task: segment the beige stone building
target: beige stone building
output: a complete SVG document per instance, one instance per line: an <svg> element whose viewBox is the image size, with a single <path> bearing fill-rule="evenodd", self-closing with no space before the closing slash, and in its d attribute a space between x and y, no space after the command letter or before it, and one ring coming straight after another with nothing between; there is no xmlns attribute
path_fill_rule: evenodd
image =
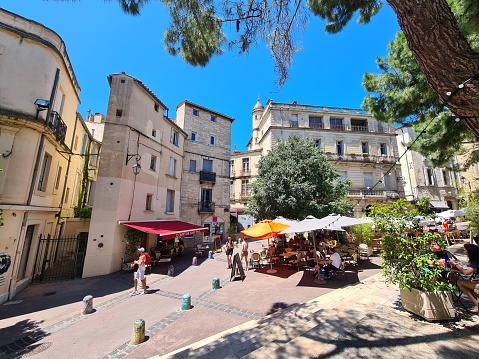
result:
<svg viewBox="0 0 479 359"><path fill-rule="evenodd" d="M378 203L391 202L404 195L400 164L396 162L398 151L395 129L392 124L379 122L364 110L358 109L338 108L297 104L297 101L289 104L268 100L265 108L259 100L252 110L252 136L247 145L249 150L242 152L233 152L230 166L231 184L231 212L241 216L244 211L249 196L248 185L256 175L256 162L281 140L286 140L289 136L296 135L312 139L316 146L320 146L330 162L336 166L341 176L352 181L348 197L354 206L355 215L362 216L371 204Z"/></svg>
<svg viewBox="0 0 479 359"><path fill-rule="evenodd" d="M156 96L153 92L140 81L124 73L109 75L110 94L104 129L101 157L89 234L87 254L85 260L83 276L87 277L111 273L120 269L124 258L126 226L121 224L125 222L171 220L179 219L181 181L184 152L184 141L187 135L176 123L168 118L168 109ZM157 235L153 233L146 233L142 245L146 248L156 247Z"/></svg>
<svg viewBox="0 0 479 359"><path fill-rule="evenodd" d="M234 119L225 115L187 101L184 101L176 107L176 122L184 131L188 133L188 137L185 141L181 194L180 216L183 220L207 227L208 231L204 234L211 240L218 237L223 242L228 231L230 220L229 206L230 186L229 170L231 138L231 125Z"/></svg>
<svg viewBox="0 0 479 359"><path fill-rule="evenodd" d="M71 218L74 214L73 208L88 203L88 191L95 178L95 159L87 155L93 151L99 152L99 144L93 140L77 111L80 89L62 39L53 31L39 24L7 11L0 9L0 170L0 209L4 211L0 231L0 302L6 301L37 278L41 270L54 270L60 262L73 264L71 249L60 245L58 241L53 240L68 234L79 235L85 222L79 223ZM78 267L72 267L73 276L84 261L80 253ZM51 242L47 249L43 245L49 237Z"/></svg>
<svg viewBox="0 0 479 359"><path fill-rule="evenodd" d="M416 137L414 130L410 127L401 127L396 129L398 146L402 171L402 179L404 186L405 196L408 201L418 200L424 198L429 198L432 206L436 212L441 212L448 209L458 209L458 199L461 175L460 173L451 171L446 168L436 168L431 165L424 156L413 150L407 150L407 145L413 141Z"/></svg>

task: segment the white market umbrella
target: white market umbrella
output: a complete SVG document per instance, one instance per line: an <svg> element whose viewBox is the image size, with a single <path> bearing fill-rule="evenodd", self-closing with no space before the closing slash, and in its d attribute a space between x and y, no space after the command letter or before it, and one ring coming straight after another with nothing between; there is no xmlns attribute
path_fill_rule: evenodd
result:
<svg viewBox="0 0 479 359"><path fill-rule="evenodd" d="M445 218L460 217L465 215L465 210L463 207L462 209L454 210L452 210L452 209L441 212L437 214L438 217Z"/></svg>
<svg viewBox="0 0 479 359"><path fill-rule="evenodd" d="M355 218L346 216L338 215L334 215L332 214L322 218L321 220L325 220L329 222L328 227L346 227L356 225L369 223L373 223L373 219L362 217L364 218ZM326 228L324 229L328 229L330 228Z"/></svg>

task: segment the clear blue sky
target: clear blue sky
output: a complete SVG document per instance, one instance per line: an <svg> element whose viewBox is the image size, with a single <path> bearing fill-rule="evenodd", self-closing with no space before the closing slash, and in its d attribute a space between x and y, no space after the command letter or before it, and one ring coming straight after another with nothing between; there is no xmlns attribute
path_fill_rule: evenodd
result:
<svg viewBox="0 0 479 359"><path fill-rule="evenodd" d="M78 110L85 119L87 111L106 113L109 93L109 87L106 79L109 74L123 71L137 78L147 85L170 110L169 115L174 118L176 106L185 99L234 118L231 149L244 150L251 135L251 112L259 94L264 106L268 99L288 103L295 100L302 104L341 107L359 108L366 93L362 86L362 78L365 71L378 72L375 61L376 56L386 56L388 43L399 29L396 16L387 4L369 25L359 25L353 20L341 34L329 35L324 32L324 23L316 16L309 25L302 43L303 50L295 55L288 83L280 90L275 83L274 64L264 43L254 46L249 55L240 56L230 52L215 58L204 68L190 66L179 57L174 57L166 53L163 44L163 34L170 21L160 2L154 0L142 10L142 15L135 17L123 13L115 0L80 0L76 2L32 0L5 0L0 3L4 9L40 23L56 32L64 41L78 81L82 90L80 94L81 104Z"/></svg>

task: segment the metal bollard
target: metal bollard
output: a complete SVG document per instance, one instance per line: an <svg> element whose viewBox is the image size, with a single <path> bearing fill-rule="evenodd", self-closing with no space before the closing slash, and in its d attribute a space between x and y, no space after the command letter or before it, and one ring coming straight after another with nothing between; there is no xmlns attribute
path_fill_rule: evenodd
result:
<svg viewBox="0 0 479 359"><path fill-rule="evenodd" d="M209 251L208 253L208 257L209 259L213 259L213 251Z"/></svg>
<svg viewBox="0 0 479 359"><path fill-rule="evenodd" d="M213 278L212 285L212 289L214 290L219 289L220 285L220 283L219 278L215 278L217 277Z"/></svg>
<svg viewBox="0 0 479 359"><path fill-rule="evenodd" d="M197 266L197 257L195 257L197 256L193 257L192 261L192 265L195 266Z"/></svg>
<svg viewBox="0 0 479 359"><path fill-rule="evenodd" d="M191 298L190 294L184 294L182 297L182 303L181 310L187 310L191 309Z"/></svg>
<svg viewBox="0 0 479 359"><path fill-rule="evenodd" d="M167 273L168 276L174 276L174 267L173 265L169 265Z"/></svg>
<svg viewBox="0 0 479 359"><path fill-rule="evenodd" d="M83 298L82 313L84 315L89 314L93 312L93 296L89 295L88 295Z"/></svg>
<svg viewBox="0 0 479 359"><path fill-rule="evenodd" d="M141 319L135 321L133 328L132 336L131 341L132 344L135 345L141 344L144 341L145 337L145 321Z"/></svg>

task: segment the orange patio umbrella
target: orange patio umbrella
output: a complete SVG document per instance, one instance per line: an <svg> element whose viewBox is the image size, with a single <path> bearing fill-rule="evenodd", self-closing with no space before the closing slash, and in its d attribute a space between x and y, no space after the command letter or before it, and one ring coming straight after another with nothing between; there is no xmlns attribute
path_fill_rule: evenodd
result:
<svg viewBox="0 0 479 359"><path fill-rule="evenodd" d="M271 238L275 236L280 232L290 227L289 225L284 224L270 220L264 220L240 232L244 236L255 238Z"/></svg>

